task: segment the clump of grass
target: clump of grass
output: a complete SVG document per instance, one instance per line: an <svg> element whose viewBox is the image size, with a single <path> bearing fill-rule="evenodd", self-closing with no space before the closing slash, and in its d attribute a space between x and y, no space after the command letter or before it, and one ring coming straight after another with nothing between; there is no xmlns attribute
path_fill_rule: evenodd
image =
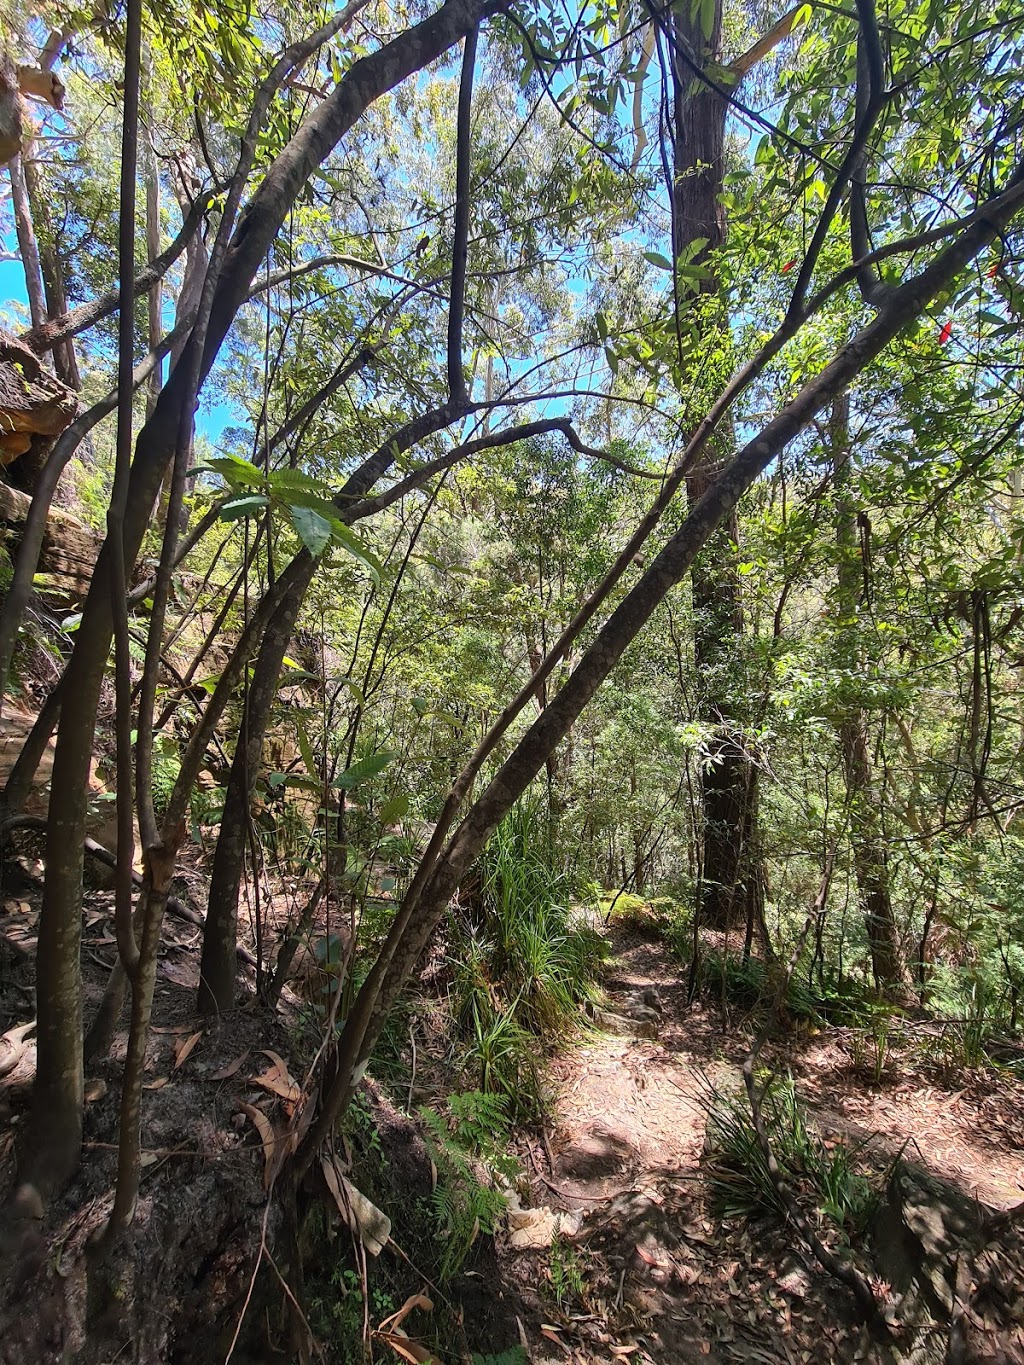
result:
<svg viewBox="0 0 1024 1365"><path fill-rule="evenodd" d="M566 875L552 863L540 805L523 800L495 831L478 866L480 888L477 923L456 925L454 933L452 1011L460 1036L459 1050L476 1086L483 1092L505 1095L520 1114L540 1110L536 1061L536 1037L567 1032L579 1025L581 1003L592 997L606 949L602 935L571 909L572 887Z"/></svg>
<svg viewBox="0 0 1024 1365"><path fill-rule="evenodd" d="M876 1197L869 1182L855 1168L856 1151L839 1142L827 1143L809 1127L803 1106L799 1103L791 1077L775 1077L765 1086L760 1104L765 1132L784 1181L790 1192L822 1219L828 1219L844 1237L861 1237L874 1210ZM731 1096L712 1086L705 1097L706 1130L703 1166L713 1211L721 1218L753 1220L767 1218L784 1223L789 1215L786 1201L770 1171L745 1096Z"/></svg>

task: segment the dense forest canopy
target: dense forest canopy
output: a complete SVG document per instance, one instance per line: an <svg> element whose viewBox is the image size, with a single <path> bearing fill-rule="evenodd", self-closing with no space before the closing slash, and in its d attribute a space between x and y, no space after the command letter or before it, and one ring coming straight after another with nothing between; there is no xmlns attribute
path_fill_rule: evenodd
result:
<svg viewBox="0 0 1024 1365"><path fill-rule="evenodd" d="M0 20L1 279L0 452L7 482L0 657L6 723L25 716L2 798L7 862L34 848L43 885L34 953L35 1061L11 1181L48 1211L81 1168L86 1077L114 1049L120 1072L117 1170L98 1243L109 1257L129 1234L139 1196L154 1000L170 914L186 911L200 927L190 1005L212 1027L255 1000L269 1030L292 1018L288 982L305 956L327 981L275 1180L295 1196L395 1037L395 1021L443 955L458 1064L514 1118L542 1102L530 1053L573 1028L600 969L600 928L626 906L659 920L692 999L710 981L870 1014L962 1021L966 1064L1019 1035L1024 967L1024 636L1024 76L1024 32L1014 0L856 0L773 8L759 0L604 0L583 6L498 0L269 6L238 0L15 3ZM83 937L83 878L101 857L113 865L110 972L95 986ZM54 546L70 536L84 562L69 587ZM24 1002L5 1011L10 1049L24 1043Z"/></svg>

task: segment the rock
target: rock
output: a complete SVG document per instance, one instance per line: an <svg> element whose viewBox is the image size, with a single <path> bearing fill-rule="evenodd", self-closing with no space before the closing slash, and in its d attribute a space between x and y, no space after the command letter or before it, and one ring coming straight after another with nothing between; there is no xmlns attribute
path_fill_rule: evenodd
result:
<svg viewBox="0 0 1024 1365"><path fill-rule="evenodd" d="M557 1236L571 1238L578 1235L582 1222L581 1215L573 1212L564 1213L545 1206L523 1209L517 1194L513 1191L508 1194L506 1219L510 1232L510 1245L517 1250L548 1248Z"/></svg>
<svg viewBox="0 0 1024 1365"><path fill-rule="evenodd" d="M905 1162L896 1163L884 1199L875 1216L871 1229L879 1272L906 1301L917 1300L931 1314L946 1319L952 1312L955 1297L957 1258L970 1250L977 1239L981 1228L980 1206L954 1187Z"/></svg>
<svg viewBox="0 0 1024 1365"><path fill-rule="evenodd" d="M946 1182L910 1164L898 1162L872 1225L876 1267L901 1297L892 1314L905 1331L899 1359L917 1362L933 1359L945 1362L1024 1361L1024 1222L1018 1213L998 1214Z"/></svg>
<svg viewBox="0 0 1024 1365"><path fill-rule="evenodd" d="M650 1017L643 1019L632 1018L622 1014L594 1007L591 1015L596 1025L606 1031L617 1035L651 1039L657 1039L658 1033L659 1017L651 1011L647 1012Z"/></svg>

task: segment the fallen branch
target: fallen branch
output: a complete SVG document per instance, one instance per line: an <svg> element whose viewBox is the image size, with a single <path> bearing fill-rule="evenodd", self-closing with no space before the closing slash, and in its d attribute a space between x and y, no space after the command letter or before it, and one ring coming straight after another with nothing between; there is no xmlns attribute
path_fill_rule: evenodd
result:
<svg viewBox="0 0 1024 1365"><path fill-rule="evenodd" d="M45 832L47 825L46 818L30 815L19 815L10 817L0 825L0 844L6 841L10 833L20 829ZM166 908L170 915L201 929L205 928L206 918L201 912L192 908L176 897L168 896ZM84 852L109 868L116 870L117 860L115 854L88 836L83 842ZM238 959L248 966L255 968L257 959L247 949L240 945L236 948ZM141 873L133 868L132 873L133 885L142 887L144 879Z"/></svg>

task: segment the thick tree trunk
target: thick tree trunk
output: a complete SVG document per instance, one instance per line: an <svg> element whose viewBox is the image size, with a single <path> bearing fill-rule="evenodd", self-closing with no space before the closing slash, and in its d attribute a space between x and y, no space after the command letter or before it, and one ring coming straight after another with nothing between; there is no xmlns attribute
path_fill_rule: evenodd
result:
<svg viewBox="0 0 1024 1365"><path fill-rule="evenodd" d="M838 718L837 731L843 757L850 811L850 840L859 901L869 942L874 980L879 989L893 991L907 982L892 904L883 821L882 797L873 774L869 720L864 708L854 705ZM837 571L840 665L853 674L863 669L864 660L858 637L857 618L865 597L865 565L859 542L857 513L850 492L849 397L845 391L833 401L828 432L833 453L836 508Z"/></svg>
<svg viewBox="0 0 1024 1365"><path fill-rule="evenodd" d="M730 674L743 633L744 619L734 549L739 533L735 513L717 531L691 576L693 601L695 665L702 702L701 719L715 731L708 743L708 760L700 772L703 823L700 920L710 928L724 929L743 922L761 884L757 831L758 771L745 751L742 734L744 705ZM716 91L695 80L692 70L679 57L673 65L674 113L673 249L676 257L707 264L726 239L727 222L720 200L725 170L724 134L727 103ZM722 3L717 0L711 33L704 37L700 7L682 5L672 15L673 35L681 50L695 54L702 67L722 60ZM688 502L697 505L723 465L733 436L730 425L722 425L717 449L709 449L687 480ZM704 281L701 292L713 296L719 286L714 279Z"/></svg>

